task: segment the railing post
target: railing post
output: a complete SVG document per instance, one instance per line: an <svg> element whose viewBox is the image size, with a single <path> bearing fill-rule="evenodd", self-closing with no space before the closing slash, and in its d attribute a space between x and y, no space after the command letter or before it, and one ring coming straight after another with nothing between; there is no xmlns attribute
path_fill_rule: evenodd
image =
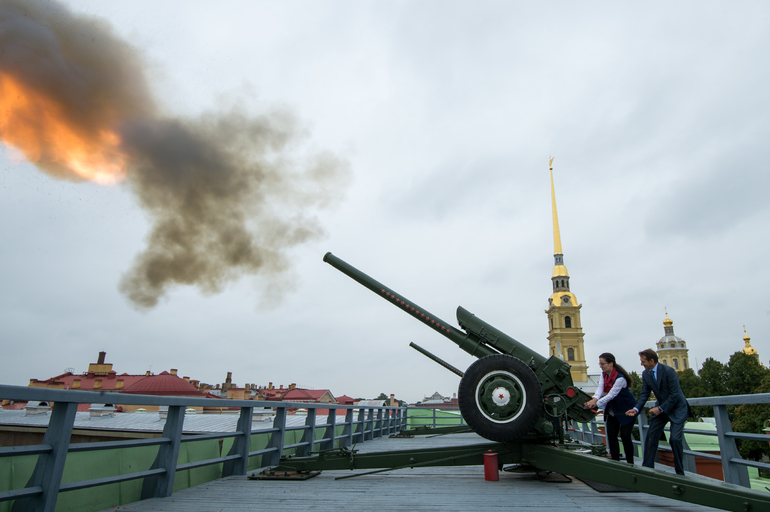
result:
<svg viewBox="0 0 770 512"><path fill-rule="evenodd" d="M595 444L600 437L597 424L596 423L595 419L590 422L591 440L591 444Z"/></svg>
<svg viewBox="0 0 770 512"><path fill-rule="evenodd" d="M223 465L222 477L234 475L245 475L247 471L248 467L250 447L250 437L252 428L253 414L253 407L242 407L240 413L236 429L241 435L236 437L228 455L240 454L242 459L227 461Z"/></svg>
<svg viewBox="0 0 770 512"><path fill-rule="evenodd" d="M646 440L649 428L646 414L643 408L637 415L637 422L639 429L640 440L641 446L639 458L643 458L645 453L647 449L647 445Z"/></svg>
<svg viewBox="0 0 770 512"><path fill-rule="evenodd" d="M301 442L307 442L308 444L297 449L297 455L302 457L310 455L313 451L315 440L316 421L317 411L315 408L308 408L304 431Z"/></svg>
<svg viewBox="0 0 770 512"><path fill-rule="evenodd" d="M42 487L43 491L42 495L24 499L19 499L14 502L12 512L32 510L36 511L53 512L55 508L72 431L78 404L73 402L57 402L53 404L53 409L42 443L53 446L51 452L39 455L34 471L26 487Z"/></svg>
<svg viewBox="0 0 770 512"><path fill-rule="evenodd" d="M340 440L339 447L348 447L352 446L353 442L353 418L354 416L352 408L347 408L345 416L345 423L343 429L343 436Z"/></svg>
<svg viewBox="0 0 770 512"><path fill-rule="evenodd" d="M368 431L367 440L374 440L375 422L375 410L373 407L368 410L369 426Z"/></svg>
<svg viewBox="0 0 770 512"><path fill-rule="evenodd" d="M275 450L267 454L267 459L266 461L264 455L261 466L265 467L270 466L277 466L279 465L283 450L286 427L286 406L277 407L277 408L273 423L273 428L279 430L272 432L268 446L270 448L275 448Z"/></svg>
<svg viewBox="0 0 770 512"><path fill-rule="evenodd" d="M383 412L383 408L379 408L377 411L376 421L373 425L373 438L382 437Z"/></svg>
<svg viewBox="0 0 770 512"><path fill-rule="evenodd" d="M433 428L436 428L437 426L437 414L436 412L437 410L434 406L432 410Z"/></svg>
<svg viewBox="0 0 770 512"><path fill-rule="evenodd" d="M366 410L363 408L359 408L358 421L355 430L355 434L358 440L357 442L361 442L365 441L365 422Z"/></svg>
<svg viewBox="0 0 770 512"><path fill-rule="evenodd" d="M697 469L696 465L695 456L684 453L683 468L686 471L690 472L697 473ZM686 440L686 437L683 433L682 440L683 446L683 450L686 451L691 450Z"/></svg>
<svg viewBox="0 0 770 512"><path fill-rule="evenodd" d="M165 473L160 475L155 478L155 484L152 493L152 497L167 497L172 495L176 469L180 447L185 411L185 406L169 406L166 422L162 434L164 438L169 438L172 442L160 446L154 467L165 468Z"/></svg>
<svg viewBox="0 0 770 512"><path fill-rule="evenodd" d="M334 448L334 441L336 426L336 410L330 407L326 422L328 426L325 428L323 437L328 440L322 443L320 449L323 450L330 450Z"/></svg>
<svg viewBox="0 0 770 512"><path fill-rule="evenodd" d="M746 487L750 487L750 482L747 467L731 463L730 459L734 458L741 459L735 440L724 435L733 431L732 429L726 405L715 405L714 409L723 470L724 481L729 483L736 484Z"/></svg>

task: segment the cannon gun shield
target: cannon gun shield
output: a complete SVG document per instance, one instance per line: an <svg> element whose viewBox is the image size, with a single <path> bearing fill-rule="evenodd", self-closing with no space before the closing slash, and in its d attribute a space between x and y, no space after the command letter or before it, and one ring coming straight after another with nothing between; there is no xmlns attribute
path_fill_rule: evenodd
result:
<svg viewBox="0 0 770 512"><path fill-rule="evenodd" d="M463 418L474 431L483 437L495 441L506 442L521 438L532 430L542 414L543 402L542 389L535 372L520 360L509 355L499 354L484 357L474 362L467 370L460 383L458 393L459 405Z"/></svg>

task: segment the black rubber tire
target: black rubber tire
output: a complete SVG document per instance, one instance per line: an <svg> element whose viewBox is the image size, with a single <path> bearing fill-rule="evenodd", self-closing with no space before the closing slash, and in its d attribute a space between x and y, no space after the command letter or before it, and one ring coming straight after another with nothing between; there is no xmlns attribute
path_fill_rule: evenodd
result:
<svg viewBox="0 0 770 512"><path fill-rule="evenodd" d="M534 371L518 358L502 354L483 357L472 364L466 371L460 382L458 396L460 409L465 422L479 435L492 441L507 442L520 438L530 432L541 415L543 408L543 398L541 386ZM486 390L489 384L497 381L501 379L515 388L517 394L512 405L513 411L498 416L495 407L481 401L478 394L490 394L492 390Z"/></svg>

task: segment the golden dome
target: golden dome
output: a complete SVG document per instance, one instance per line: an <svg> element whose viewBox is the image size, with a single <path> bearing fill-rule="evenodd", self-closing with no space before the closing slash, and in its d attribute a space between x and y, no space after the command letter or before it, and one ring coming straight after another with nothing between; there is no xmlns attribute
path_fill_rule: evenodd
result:
<svg viewBox="0 0 770 512"><path fill-rule="evenodd" d="M663 322L664 326L667 327L671 327L673 324L673 322L668 316L666 311L666 317Z"/></svg>
<svg viewBox="0 0 770 512"><path fill-rule="evenodd" d="M743 353L754 356L758 355L757 350L753 347L750 344L750 338L746 332L745 328L744 327L744 332L745 334L743 338L744 342L745 342L745 346L742 350Z"/></svg>
<svg viewBox="0 0 770 512"><path fill-rule="evenodd" d="M559 306L578 306L578 302L575 295L569 291L560 291L555 293L550 297L554 305Z"/></svg>
<svg viewBox="0 0 770 512"><path fill-rule="evenodd" d="M569 275L567 269L565 265L555 265L553 271L552 277L560 277L562 276L569 277Z"/></svg>

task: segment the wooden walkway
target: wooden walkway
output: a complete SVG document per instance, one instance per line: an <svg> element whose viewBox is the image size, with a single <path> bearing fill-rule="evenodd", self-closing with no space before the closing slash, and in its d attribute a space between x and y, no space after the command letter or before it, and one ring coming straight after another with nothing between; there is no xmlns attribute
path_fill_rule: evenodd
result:
<svg viewBox="0 0 770 512"><path fill-rule="evenodd" d="M352 475L352 471L326 471L314 478L303 482L250 480L245 477L231 477L214 481L175 493L169 498L156 498L110 509L137 512L161 511L168 512L240 512L259 510L295 512L308 510L317 511L352 512L372 511L493 512L514 509L518 511L607 511L708 512L716 509L679 502L642 493L600 493L576 479L568 483L553 483L540 480L536 475L501 472L499 482L485 482L482 466L406 469L336 481L334 477ZM433 438L395 439L380 439L360 444L361 452L396 450L421 447L466 444L485 441L472 434Z"/></svg>

